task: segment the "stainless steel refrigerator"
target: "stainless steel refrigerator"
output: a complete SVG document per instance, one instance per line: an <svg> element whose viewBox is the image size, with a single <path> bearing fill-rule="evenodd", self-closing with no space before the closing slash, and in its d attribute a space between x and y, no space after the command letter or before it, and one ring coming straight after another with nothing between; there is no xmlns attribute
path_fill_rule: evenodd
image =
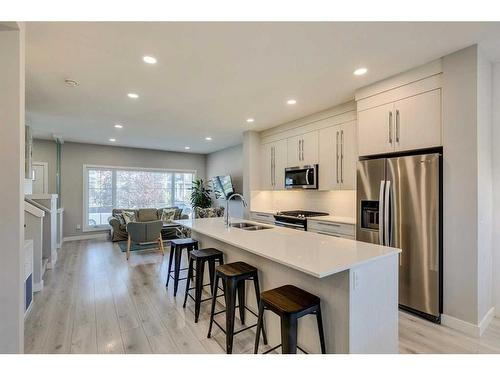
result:
<svg viewBox="0 0 500 375"><path fill-rule="evenodd" d="M442 309L442 276L441 183L441 153L432 153L406 156L379 158L359 161L357 172L357 240L367 242L396 247L402 249L399 264L399 303L401 308L409 310L435 322L439 322Z"/></svg>

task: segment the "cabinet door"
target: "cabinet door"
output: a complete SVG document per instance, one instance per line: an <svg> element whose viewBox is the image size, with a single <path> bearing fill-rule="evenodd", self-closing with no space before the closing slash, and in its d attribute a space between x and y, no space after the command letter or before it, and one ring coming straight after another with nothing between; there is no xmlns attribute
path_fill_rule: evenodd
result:
<svg viewBox="0 0 500 375"><path fill-rule="evenodd" d="M319 178L319 183L318 190L332 190L340 188L340 139L340 132L341 126L337 126L321 129L319 132L319 168L318 172Z"/></svg>
<svg viewBox="0 0 500 375"><path fill-rule="evenodd" d="M318 141L319 131L311 131L313 132L306 133L302 135L302 146L301 165L309 165L318 164L318 149L319 149L318 145L319 139Z"/></svg>
<svg viewBox="0 0 500 375"><path fill-rule="evenodd" d="M345 190L354 190L356 182L357 154L356 120L351 122L347 123L340 126L340 149L339 153L341 156L339 166L340 164L340 176L341 188Z"/></svg>
<svg viewBox="0 0 500 375"><path fill-rule="evenodd" d="M273 170L274 174L274 190L284 190L285 169L287 165L287 140L285 139L273 143L274 149L274 166Z"/></svg>
<svg viewBox="0 0 500 375"><path fill-rule="evenodd" d="M303 135L295 136L287 139L287 167L294 167L298 166L303 165L302 159L301 148L302 141Z"/></svg>
<svg viewBox="0 0 500 375"><path fill-rule="evenodd" d="M261 182L260 180L262 190L273 190L273 178L272 174L273 170L272 163L272 150L273 144L271 143L262 145L261 150Z"/></svg>
<svg viewBox="0 0 500 375"><path fill-rule="evenodd" d="M431 91L395 102L395 143L397 151L401 151L440 146L442 145L441 134L441 89Z"/></svg>
<svg viewBox="0 0 500 375"><path fill-rule="evenodd" d="M386 153L394 151L394 106L392 102L388 104L358 112L358 145L359 155L363 156Z"/></svg>

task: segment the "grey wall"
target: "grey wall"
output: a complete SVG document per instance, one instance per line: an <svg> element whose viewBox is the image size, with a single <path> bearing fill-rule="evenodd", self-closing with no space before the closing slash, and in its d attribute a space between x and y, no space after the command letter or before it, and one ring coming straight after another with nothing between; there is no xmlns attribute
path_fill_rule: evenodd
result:
<svg viewBox="0 0 500 375"><path fill-rule="evenodd" d="M236 192L243 194L243 145L242 144L215 152L207 155L206 162L206 173L207 179L220 175L231 175L232 181ZM243 206L240 201L230 201L230 212L232 217L237 217L242 218L244 213ZM214 202L216 206L225 205L226 201L221 199Z"/></svg>
<svg viewBox="0 0 500 375"><path fill-rule="evenodd" d="M48 162L48 189L49 189L48 193L56 193L56 145L55 141L45 140L41 140L38 139L34 140L33 153L32 152L34 162Z"/></svg>
<svg viewBox="0 0 500 375"><path fill-rule="evenodd" d="M125 167L150 168L179 169L196 170L199 177L205 177L205 155L197 154L172 152L142 149L66 142L62 145L61 168L61 205L65 210L63 236L67 237L77 235L88 234L76 229L77 224L83 227L83 165L86 164ZM36 161L49 161L49 170L54 171L50 176L55 187L55 167L50 165L50 160L38 160L39 157L54 155L53 163L55 163L55 151L56 147L55 142L35 140L34 145L34 152Z"/></svg>
<svg viewBox="0 0 500 375"><path fill-rule="evenodd" d="M25 121L24 114L25 102L24 95L25 91L24 40L24 25L20 24L18 30L15 22L0 23L0 80L1 84L0 97L0 124L1 128L0 147L0 173L2 180L0 184L0 236L1 240L0 253L0 353L23 353L24 333L24 296L23 292L24 272L24 232L23 228L24 218L24 129Z"/></svg>
<svg viewBox="0 0 500 375"><path fill-rule="evenodd" d="M492 242L493 248L493 292L496 315L500 317L500 225L496 224L500 222L500 63L496 63L493 68L493 104L492 108L493 126L493 166L493 223L495 223L492 228L493 236Z"/></svg>

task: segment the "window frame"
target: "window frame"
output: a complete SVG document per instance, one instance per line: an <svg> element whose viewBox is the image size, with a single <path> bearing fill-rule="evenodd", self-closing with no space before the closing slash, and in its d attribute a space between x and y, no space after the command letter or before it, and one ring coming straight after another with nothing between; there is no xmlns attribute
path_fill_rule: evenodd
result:
<svg viewBox="0 0 500 375"><path fill-rule="evenodd" d="M193 169L176 169L133 167L90 164L83 164L83 202L82 213L83 219L82 232L88 232L108 230L110 229L110 224L105 224L93 227L88 225L88 198L89 194L88 187L88 171L94 169L110 170L115 171L119 170L124 171L156 172L173 173L193 173L193 182L197 177L197 170ZM116 189L116 178L112 178L113 193L113 202L115 201ZM175 183L172 188L175 192Z"/></svg>

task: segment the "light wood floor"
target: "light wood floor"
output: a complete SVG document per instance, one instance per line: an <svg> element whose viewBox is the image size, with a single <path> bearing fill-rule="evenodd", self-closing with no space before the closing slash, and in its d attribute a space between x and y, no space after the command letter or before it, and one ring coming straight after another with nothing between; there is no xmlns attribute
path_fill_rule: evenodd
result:
<svg viewBox="0 0 500 375"><path fill-rule="evenodd" d="M225 335L214 325L212 339L207 339L209 303L203 303L199 322L194 324L193 302L189 300L186 309L182 308L184 285L181 281L177 297L173 298L173 287L165 288L168 253L164 259L157 253L132 253L128 264L117 246L103 240L85 240L65 243L59 253L59 259L54 270L47 271L45 278L45 287L42 292L36 294L33 309L25 324L25 353L225 353ZM451 329L426 322L401 312L399 332L401 353L500 353L500 319L495 319L481 338L471 338ZM235 336L234 353L253 353L254 329ZM224 314L220 314L217 319L221 324L224 320Z"/></svg>

